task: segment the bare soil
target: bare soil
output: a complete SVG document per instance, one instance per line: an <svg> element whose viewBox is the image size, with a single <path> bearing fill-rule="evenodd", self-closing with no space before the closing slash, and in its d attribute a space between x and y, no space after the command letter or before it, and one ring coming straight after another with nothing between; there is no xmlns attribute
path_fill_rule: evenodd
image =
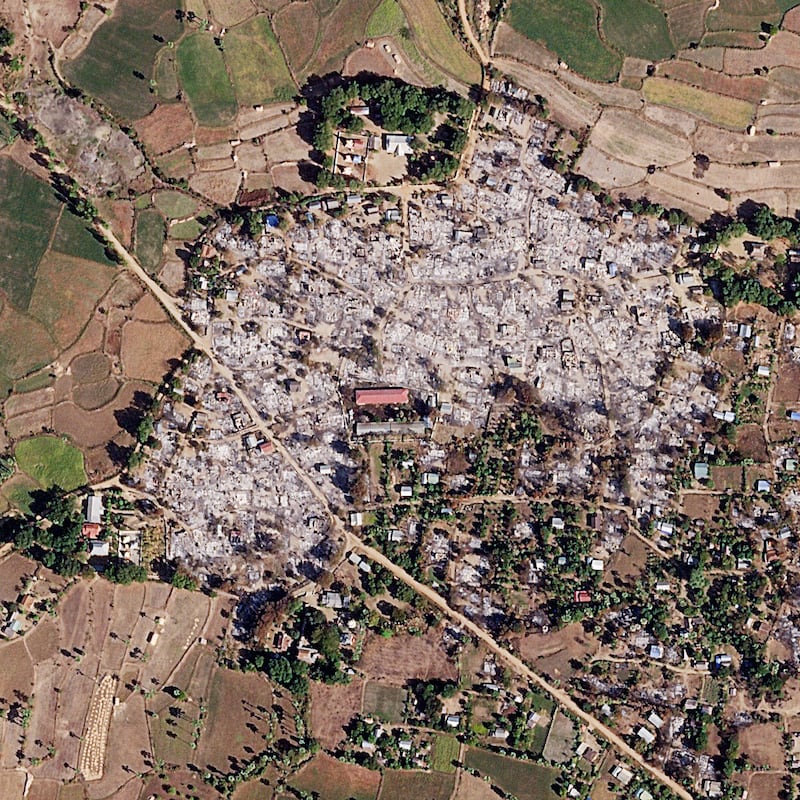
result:
<svg viewBox="0 0 800 800"><path fill-rule="evenodd" d="M434 635L419 637L400 635L388 639L378 636L371 636L365 646L359 668L374 680L383 681L403 686L408 680L440 678L447 680L456 680L458 675L455 663L447 655Z"/></svg>
<svg viewBox="0 0 800 800"><path fill-rule="evenodd" d="M147 116L137 122L135 127L143 143L155 154L159 155L167 152L187 142L192 140L194 122L186 106L180 102L166 105L159 105Z"/></svg>
<svg viewBox="0 0 800 800"><path fill-rule="evenodd" d="M319 740L323 748L334 749L346 736L345 727L361 710L363 680L353 680L349 685L331 685L315 682L311 683L311 730L314 737Z"/></svg>

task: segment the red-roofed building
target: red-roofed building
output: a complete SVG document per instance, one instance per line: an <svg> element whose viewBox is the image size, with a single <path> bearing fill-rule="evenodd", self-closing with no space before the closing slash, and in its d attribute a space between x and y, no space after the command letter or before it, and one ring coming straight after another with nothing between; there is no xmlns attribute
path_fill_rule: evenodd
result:
<svg viewBox="0 0 800 800"><path fill-rule="evenodd" d="M355 393L355 401L357 406L372 405L379 405L402 404L408 403L409 397L409 389L395 387L393 388L387 387L385 388L357 389Z"/></svg>
<svg viewBox="0 0 800 800"><path fill-rule="evenodd" d="M82 529L82 535L90 539L95 539L100 536L101 529L101 525L98 523L84 522Z"/></svg>
<svg viewBox="0 0 800 800"><path fill-rule="evenodd" d="M591 602L591 595L588 591L584 590L579 590L574 592L574 602L579 603L587 603Z"/></svg>

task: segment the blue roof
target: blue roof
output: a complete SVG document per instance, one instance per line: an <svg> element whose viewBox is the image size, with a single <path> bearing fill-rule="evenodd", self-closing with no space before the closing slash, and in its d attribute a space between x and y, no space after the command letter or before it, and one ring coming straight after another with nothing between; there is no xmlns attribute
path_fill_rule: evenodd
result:
<svg viewBox="0 0 800 800"><path fill-rule="evenodd" d="M279 227L279 219L277 215L273 214L267 214L265 217L265 223L270 227Z"/></svg>

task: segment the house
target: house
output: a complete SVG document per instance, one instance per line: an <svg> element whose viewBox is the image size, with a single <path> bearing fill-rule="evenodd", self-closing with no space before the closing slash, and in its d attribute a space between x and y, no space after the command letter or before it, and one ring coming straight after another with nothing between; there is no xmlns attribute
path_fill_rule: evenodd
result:
<svg viewBox="0 0 800 800"><path fill-rule="evenodd" d="M708 479L710 474L709 464L704 462L695 462L694 467L694 475L695 479L699 481Z"/></svg>
<svg viewBox="0 0 800 800"><path fill-rule="evenodd" d="M412 749L412 740L404 739L399 741L398 745L399 749L403 752L410 752Z"/></svg>
<svg viewBox="0 0 800 800"><path fill-rule="evenodd" d="M413 487L409 485L404 485L400 487L400 498L413 498Z"/></svg>
<svg viewBox="0 0 800 800"><path fill-rule="evenodd" d="M551 527L555 530L564 530L565 526L564 520L559 517L553 517L551 520Z"/></svg>
<svg viewBox="0 0 800 800"><path fill-rule="evenodd" d="M405 538L403 532L399 529L394 528L387 531L387 541L393 543L398 543L402 542Z"/></svg>
<svg viewBox="0 0 800 800"><path fill-rule="evenodd" d="M588 561L590 567L593 571L602 572L604 569L604 562L602 559L594 558L589 558Z"/></svg>
<svg viewBox="0 0 800 800"><path fill-rule="evenodd" d="M584 590L578 590L574 592L574 602L577 603L583 604L591 602L591 595L588 591Z"/></svg>
<svg viewBox="0 0 800 800"><path fill-rule="evenodd" d="M658 729L662 728L664 724L664 720L654 711L648 716L648 722Z"/></svg>
<svg viewBox="0 0 800 800"><path fill-rule="evenodd" d="M401 222L402 217L399 208L393 207L386 210L384 215L386 222Z"/></svg>
<svg viewBox="0 0 800 800"><path fill-rule="evenodd" d="M732 659L730 655L725 653L721 653L714 656L714 664L717 669L729 666L732 664Z"/></svg>
<svg viewBox="0 0 800 800"><path fill-rule="evenodd" d="M355 392L355 402L357 406L374 405L382 405L403 404L408 403L409 397L409 389L400 387L387 387L385 388L377 388L357 389Z"/></svg>
<svg viewBox="0 0 800 800"><path fill-rule="evenodd" d="M412 154L413 150L410 144L412 137L404 134L385 134L383 143L385 151L391 154L403 157Z"/></svg>
<svg viewBox="0 0 800 800"><path fill-rule="evenodd" d="M96 524L100 524L102 520L104 508L103 507L102 496L94 494L87 497L85 519L86 522Z"/></svg>
<svg viewBox="0 0 800 800"><path fill-rule="evenodd" d="M90 545L89 556L92 557L109 557L110 546L108 541L96 539L92 539L89 544Z"/></svg>
<svg viewBox="0 0 800 800"><path fill-rule="evenodd" d="M348 108L349 113L355 116L364 117L369 116L369 106L365 105L354 105Z"/></svg>
<svg viewBox="0 0 800 800"><path fill-rule="evenodd" d="M333 474L333 469L330 465L321 463L317 465L317 470L319 474L325 476L329 476Z"/></svg>
<svg viewBox="0 0 800 800"><path fill-rule="evenodd" d="M88 539L95 539L99 537L102 527L99 523L89 522L84 522L82 528L82 535Z"/></svg>
<svg viewBox="0 0 800 800"><path fill-rule="evenodd" d="M324 607L335 609L341 609L349 606L350 598L348 597L343 597L339 592L329 591L324 591L320 600L320 604Z"/></svg>
<svg viewBox="0 0 800 800"><path fill-rule="evenodd" d="M621 785L626 786L630 783L634 776L634 773L620 764L617 764L612 768L610 773L612 777L616 779Z"/></svg>
<svg viewBox="0 0 800 800"><path fill-rule="evenodd" d="M422 485L437 485L440 479L438 473L426 472L421 475L421 481Z"/></svg>
<svg viewBox="0 0 800 800"><path fill-rule="evenodd" d="M659 659L663 658L663 647L657 644L653 644L649 649L649 656L654 659Z"/></svg>
<svg viewBox="0 0 800 800"><path fill-rule="evenodd" d="M756 370L757 377L768 377L770 374L770 367L766 365L759 365Z"/></svg>
<svg viewBox="0 0 800 800"><path fill-rule="evenodd" d="M790 420L793 421L800 421L800 411L790 411L788 414Z"/></svg>
<svg viewBox="0 0 800 800"><path fill-rule="evenodd" d="M768 480L762 479L757 481L756 486L756 491L763 493L771 491L771 482Z"/></svg>
<svg viewBox="0 0 800 800"><path fill-rule="evenodd" d="M641 739L648 745L653 744L656 738L656 737L651 731L641 726L637 732L637 736Z"/></svg>
<svg viewBox="0 0 800 800"><path fill-rule="evenodd" d="M361 527L363 524L363 516L362 512L350 512L350 525L353 527Z"/></svg>
<svg viewBox="0 0 800 800"><path fill-rule="evenodd" d="M450 714L445 717L445 723L447 727L454 728L458 728L460 725L460 715Z"/></svg>

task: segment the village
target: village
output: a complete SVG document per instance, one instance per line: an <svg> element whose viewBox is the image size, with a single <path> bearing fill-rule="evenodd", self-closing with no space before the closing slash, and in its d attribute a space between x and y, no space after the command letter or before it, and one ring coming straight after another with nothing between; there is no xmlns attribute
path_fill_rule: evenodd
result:
<svg viewBox="0 0 800 800"><path fill-rule="evenodd" d="M483 129L461 181L433 192L408 186L312 199L283 230L269 220L256 238L222 220L201 244L199 267L224 276L224 291L199 282L183 303L187 320L207 340L226 375L201 356L163 408L147 463L135 476L135 488L175 511L166 551L200 578L255 595L304 586L308 601L340 622L343 643L356 634L342 590L315 595L313 585L346 587L371 578L370 561L347 549L348 541L363 541L444 596L451 607L486 628L549 679L561 683L652 761L713 797L721 795L724 781L718 761L701 754L714 702L747 726L760 720L747 696L779 690L800 654L799 618L765 595L742 617L723 620L705 605L687 605L708 567L757 587L753 562L795 564L790 510L799 500L791 488L796 467L792 381L774 383L774 365L799 361L792 325L748 307L735 319L705 294L698 256L706 234L690 226L607 206L553 171L544 153L551 135L547 122L500 103L478 120ZM770 636L780 640L783 654L760 671L746 669ZM380 733L371 727L360 748L369 753ZM396 757L411 759L407 739Z"/></svg>

